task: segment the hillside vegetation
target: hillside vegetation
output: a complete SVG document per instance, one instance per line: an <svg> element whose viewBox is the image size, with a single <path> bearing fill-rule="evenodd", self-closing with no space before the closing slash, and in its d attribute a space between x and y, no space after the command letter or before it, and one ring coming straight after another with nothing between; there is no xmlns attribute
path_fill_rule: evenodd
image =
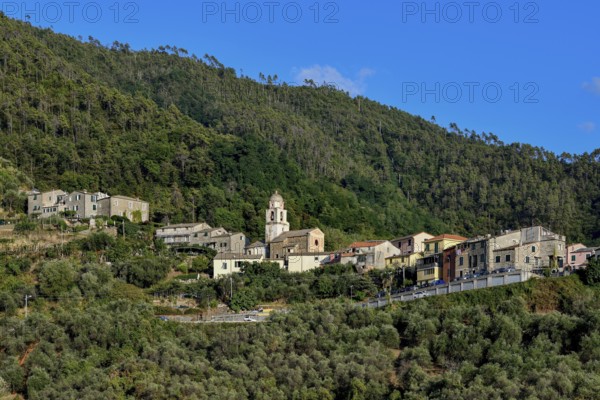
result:
<svg viewBox="0 0 600 400"><path fill-rule="evenodd" d="M278 188L286 197L292 228L316 225L328 230L330 249L354 236L385 237L425 229L436 233L447 230L470 235L536 223L543 224L576 240L600 239L600 150L580 155L559 155L525 144L504 144L494 135L461 130L454 123L450 130L362 97L353 98L331 87L291 87L268 75L259 82L240 76L210 55L201 60L171 45L148 51L132 51L127 44L115 42L109 49L92 38L86 43L1 16L0 31L1 45L0 70L0 154L32 179L38 188L88 188L139 195L152 200L155 221L200 219L235 230L243 230L258 239L263 231L262 211L271 192Z"/></svg>
<svg viewBox="0 0 600 400"><path fill-rule="evenodd" d="M95 239L85 239L76 246L90 262L84 264L70 260L44 260L34 271L0 270L0 395L17 394L29 399L129 399L140 398L165 399L446 399L594 399L600 389L600 293L597 287L585 287L578 277L533 280L528 283L419 300L383 310L362 309L345 300L320 300L291 306L289 312L273 315L267 323L215 324L184 324L160 321L144 292L123 280L144 286L152 272L164 273L147 253L144 264L134 261L143 247L135 249L135 240L127 245ZM13 307L19 296L33 294L27 319ZM120 258L130 272L122 274L123 268L93 262L104 250L108 259ZM265 275L247 276L243 285L264 281ZM327 274L316 278L319 285L326 286ZM244 289L236 277L236 292Z"/></svg>

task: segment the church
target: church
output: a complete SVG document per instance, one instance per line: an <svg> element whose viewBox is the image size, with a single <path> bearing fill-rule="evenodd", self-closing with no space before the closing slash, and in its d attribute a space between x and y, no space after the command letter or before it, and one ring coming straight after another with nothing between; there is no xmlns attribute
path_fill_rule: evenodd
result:
<svg viewBox="0 0 600 400"><path fill-rule="evenodd" d="M290 231L285 204L283 197L277 191L270 197L268 208L265 214L265 242L256 242L246 247L246 254L251 255L261 255L269 259L277 260L284 259L292 254L321 253L324 251L324 234L319 228Z"/></svg>
<svg viewBox="0 0 600 400"><path fill-rule="evenodd" d="M270 198L268 208L265 214L265 242L258 241L245 247L244 254L228 253L218 254L213 261L213 276L216 280L221 276L239 272L244 262L259 262L266 261L275 262L290 272L303 272L317 268L331 260L331 254L324 252L325 235L319 228L290 231L285 204L283 197L276 191Z"/></svg>

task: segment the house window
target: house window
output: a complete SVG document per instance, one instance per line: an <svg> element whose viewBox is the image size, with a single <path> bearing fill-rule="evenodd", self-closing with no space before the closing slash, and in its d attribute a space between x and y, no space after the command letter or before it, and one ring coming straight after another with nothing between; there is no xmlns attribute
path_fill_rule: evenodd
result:
<svg viewBox="0 0 600 400"><path fill-rule="evenodd" d="M425 249L426 251L430 251L430 245L428 244L426 244Z"/></svg>
<svg viewBox="0 0 600 400"><path fill-rule="evenodd" d="M464 263L464 257L461 256L459 260L459 264L461 267Z"/></svg>
<svg viewBox="0 0 600 400"><path fill-rule="evenodd" d="M500 256L496 256L496 263L500 263L501 259L501 257Z"/></svg>
<svg viewBox="0 0 600 400"><path fill-rule="evenodd" d="M505 256L505 260L506 262L510 262L511 260L511 258L510 254L508 254Z"/></svg>
<svg viewBox="0 0 600 400"><path fill-rule="evenodd" d="M224 262L222 264L222 269L227 269L227 264L228 263Z"/></svg>
<svg viewBox="0 0 600 400"><path fill-rule="evenodd" d="M476 249L476 245L474 242L471 246L471 249L474 250Z"/></svg>
<svg viewBox="0 0 600 400"><path fill-rule="evenodd" d="M34 201L37 200L37 195L34 195L33 198Z"/></svg>
<svg viewBox="0 0 600 400"><path fill-rule="evenodd" d="M241 269L242 265L243 262L241 261L236 261L235 264L235 268L240 269Z"/></svg>
<svg viewBox="0 0 600 400"><path fill-rule="evenodd" d="M319 257L314 257L314 261L316 262L319 261Z"/></svg>
<svg viewBox="0 0 600 400"><path fill-rule="evenodd" d="M571 256L571 261L574 262L576 261L576 256L574 255Z"/></svg>
<svg viewBox="0 0 600 400"><path fill-rule="evenodd" d="M314 244L315 242L315 246L317 246L318 248L319 244L319 240L315 240Z"/></svg>
<svg viewBox="0 0 600 400"><path fill-rule="evenodd" d="M275 213L273 210L271 213L271 221L274 221L275 219Z"/></svg>
<svg viewBox="0 0 600 400"><path fill-rule="evenodd" d="M439 250L439 244L437 243L435 243L434 248L434 252L436 252L436 254Z"/></svg>
<svg viewBox="0 0 600 400"><path fill-rule="evenodd" d="M532 252L536 252L536 246L532 246Z"/></svg>
<svg viewBox="0 0 600 400"><path fill-rule="evenodd" d="M480 256L480 262L484 262L485 260L485 256L486 255L482 254Z"/></svg>
<svg viewBox="0 0 600 400"><path fill-rule="evenodd" d="M97 210L97 205L95 204L94 203L92 207L94 212L95 211Z"/></svg>
<svg viewBox="0 0 600 400"><path fill-rule="evenodd" d="M530 258L528 255L525 260L525 263L529 264L530 262Z"/></svg>
<svg viewBox="0 0 600 400"><path fill-rule="evenodd" d="M78 202L81 198L81 195L76 195L76 199Z"/></svg>
<svg viewBox="0 0 600 400"><path fill-rule="evenodd" d="M408 246L411 246L412 242L412 241L410 238L408 241Z"/></svg>

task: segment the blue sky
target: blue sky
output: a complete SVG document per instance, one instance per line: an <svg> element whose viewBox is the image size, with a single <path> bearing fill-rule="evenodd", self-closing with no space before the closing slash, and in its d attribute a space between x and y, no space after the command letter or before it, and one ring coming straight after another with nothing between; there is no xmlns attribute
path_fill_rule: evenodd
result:
<svg viewBox="0 0 600 400"><path fill-rule="evenodd" d="M171 3L155 1L58 1L0 2L1 9L9 16L24 19L28 15L33 25L51 26L54 30L74 36L92 36L107 44L116 40L129 43L135 50L169 44L184 48L200 57L207 53L247 76L257 78L259 73L278 75L281 81L300 84L306 79L333 84L355 95L359 94L428 119L434 116L440 125L448 126L450 122L478 132L493 132L506 142L526 142L557 152L584 153L600 147L600 23L600 2L586 0L571 4L559 0L533 1L400 1L384 0L374 3L356 0L332 1L178 1Z"/></svg>

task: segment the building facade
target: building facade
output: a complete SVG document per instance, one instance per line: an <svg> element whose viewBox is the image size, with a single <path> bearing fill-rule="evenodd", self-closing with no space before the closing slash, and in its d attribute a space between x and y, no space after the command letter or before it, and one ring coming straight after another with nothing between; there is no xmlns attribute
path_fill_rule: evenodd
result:
<svg viewBox="0 0 600 400"><path fill-rule="evenodd" d="M126 196L116 195L98 200L98 215L109 217L118 216L128 218L130 221L138 223L149 221L149 203L140 199L128 197Z"/></svg>
<svg viewBox="0 0 600 400"><path fill-rule="evenodd" d="M39 218L46 218L57 215L61 212L65 211L65 204L64 200L67 195L67 193L61 190L53 190L46 192L42 192L35 190L28 194L28 216L35 216Z"/></svg>
<svg viewBox="0 0 600 400"><path fill-rule="evenodd" d="M488 253L490 257L488 271L492 271L502 268L512 267L517 269L540 274L546 269L561 271L566 265L566 237L555 233L541 226L535 226L513 231L507 231L497 236L490 238L488 244L489 248Z"/></svg>
<svg viewBox="0 0 600 400"><path fill-rule="evenodd" d="M429 239L435 237L429 233L423 232L418 233L391 240L391 243L400 250L400 255L411 255L409 254L419 253L424 251L424 242Z"/></svg>
<svg viewBox="0 0 600 400"><path fill-rule="evenodd" d="M417 261L417 284L430 283L434 281L442 280L444 275L444 251L465 241L467 238L461 236L449 234L443 234L424 241L424 253L423 258ZM450 265L448 265L449 270L446 275L451 276Z"/></svg>
<svg viewBox="0 0 600 400"><path fill-rule="evenodd" d="M354 263L359 271L365 271L373 268L380 269L384 269L387 263L386 259L400 254L400 250L389 241L381 240L357 242L351 244L349 248L344 254L352 254L355 258Z"/></svg>
<svg viewBox="0 0 600 400"><path fill-rule="evenodd" d="M92 218L99 215L99 201L109 196L100 192L90 193L86 191L76 191L69 193L59 190L53 190L48 192L33 191L28 194L28 215L43 218L64 214L79 219L85 219Z"/></svg>
<svg viewBox="0 0 600 400"><path fill-rule="evenodd" d="M244 263L261 263L265 258L261 256L230 253L219 253L213 260L213 278L217 279L224 276L242 272L241 269Z"/></svg>
<svg viewBox="0 0 600 400"><path fill-rule="evenodd" d="M170 225L156 229L155 235L157 239L161 239L166 245L189 244L193 239L196 236L202 231L211 228L207 223L191 223L189 224L180 224Z"/></svg>

